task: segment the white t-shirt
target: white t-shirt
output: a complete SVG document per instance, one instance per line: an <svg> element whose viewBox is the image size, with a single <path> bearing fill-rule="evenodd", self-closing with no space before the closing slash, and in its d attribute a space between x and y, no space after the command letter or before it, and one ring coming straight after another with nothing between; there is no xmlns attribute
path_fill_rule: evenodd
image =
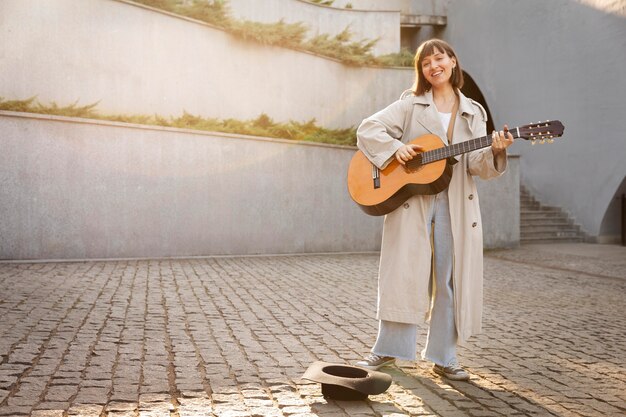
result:
<svg viewBox="0 0 626 417"><path fill-rule="evenodd" d="M447 132L451 117L451 113L446 113L438 112L440 117L441 122L443 127L444 132L448 133Z"/></svg>

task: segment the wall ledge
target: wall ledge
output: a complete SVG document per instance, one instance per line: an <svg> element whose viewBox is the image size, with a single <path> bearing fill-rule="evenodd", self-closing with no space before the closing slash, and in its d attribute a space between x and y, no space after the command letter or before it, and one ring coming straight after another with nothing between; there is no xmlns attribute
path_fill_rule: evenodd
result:
<svg viewBox="0 0 626 417"><path fill-rule="evenodd" d="M168 127L164 126L139 124L123 122L84 118L41 114L37 113L19 112L0 110L0 117L10 117L30 119L35 119L68 123L107 126L128 128L144 130L185 133L202 136L219 137L243 140L250 140L295 145L310 146L341 149L354 151L358 148L355 146L328 144L319 142L309 142L287 139L273 138L258 136L202 130Z"/></svg>
<svg viewBox="0 0 626 417"><path fill-rule="evenodd" d="M359 65L347 63L339 59L315 53L305 49L276 45L268 45L252 41L242 39L235 36L227 30L200 20L177 14L161 9L156 8L139 3L134 2L130 0L110 0L116 2L121 3L151 11L196 24L200 25L223 32L236 39L242 42L247 42L266 47L271 47L291 50L310 55L323 59L335 62L349 67L358 68L367 68L390 69L414 71L413 67L390 66L374 65L369 64L363 65ZM328 6L320 6L324 8Z"/></svg>
<svg viewBox="0 0 626 417"><path fill-rule="evenodd" d="M369 13L373 12L380 13L401 13L401 10L373 10L353 8L338 7L330 5L326 5L315 3L305 0L295 0L295 1L316 7L324 8L327 9L331 9L339 11L354 12L365 12Z"/></svg>

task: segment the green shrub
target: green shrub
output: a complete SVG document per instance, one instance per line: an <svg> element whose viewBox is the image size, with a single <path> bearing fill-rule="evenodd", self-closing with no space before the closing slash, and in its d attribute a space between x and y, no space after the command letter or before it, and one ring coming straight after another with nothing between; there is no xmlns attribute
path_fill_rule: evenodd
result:
<svg viewBox="0 0 626 417"><path fill-rule="evenodd" d="M247 120L207 118L191 114L185 111L181 116L168 118L158 115L103 115L98 113L96 109L98 102L83 106L78 106L76 102L66 106L60 106L53 102L47 106L35 101L36 96L25 100L5 100L0 96L0 110L56 115L61 116L76 117L139 124L228 133L326 143L344 145L356 145L356 132L354 128L338 129L327 129L316 125L315 118L305 122L290 121L286 123L277 123L264 113L252 120Z"/></svg>
<svg viewBox="0 0 626 417"><path fill-rule="evenodd" d="M306 42L305 49L309 50L315 53L337 59L347 64L356 65L375 65L379 64L378 60L371 54L371 50L378 40L364 40L357 42L350 42L352 35L348 27L341 32L333 37L327 34L322 34L315 37Z"/></svg>
<svg viewBox="0 0 626 417"><path fill-rule="evenodd" d="M301 22L289 24L282 21L275 23L264 23L248 21L232 21L230 27L230 32L234 35L245 40L251 40L266 45L273 45L293 48L297 48L301 46L307 30Z"/></svg>
<svg viewBox="0 0 626 417"><path fill-rule="evenodd" d="M309 1L313 3L314 3L326 6L332 6L332 5L334 2L334 0L307 0Z"/></svg>
<svg viewBox="0 0 626 417"><path fill-rule="evenodd" d="M381 56L377 57L377 58L381 65L388 66L413 67L414 63L414 54L407 49L403 47L399 53L394 53Z"/></svg>
<svg viewBox="0 0 626 417"><path fill-rule="evenodd" d="M264 23L238 20L231 18L225 0L193 0L191 4L186 4L179 0L134 0L136 2L202 21L222 29L242 39L256 42L266 45L272 45L309 51L316 54L333 58L349 65L406 66L412 66L412 56L409 61L402 53L387 55L379 58L372 55L372 49L379 39L350 42L352 35L348 27L335 37L324 33L305 41L307 28L302 22L292 23L286 23L282 20L275 23ZM333 1L316 0L312 2L328 6L332 5Z"/></svg>

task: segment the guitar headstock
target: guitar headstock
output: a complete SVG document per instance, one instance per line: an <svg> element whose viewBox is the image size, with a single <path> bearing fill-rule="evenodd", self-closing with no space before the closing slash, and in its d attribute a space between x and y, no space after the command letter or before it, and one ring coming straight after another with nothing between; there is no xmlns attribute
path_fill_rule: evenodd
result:
<svg viewBox="0 0 626 417"><path fill-rule="evenodd" d="M531 144L534 145L536 140L540 140L542 144L546 139L549 143L553 143L553 138L562 136L564 131L564 126L560 121L556 120L539 122L522 126L516 128L519 137L527 140L531 140Z"/></svg>

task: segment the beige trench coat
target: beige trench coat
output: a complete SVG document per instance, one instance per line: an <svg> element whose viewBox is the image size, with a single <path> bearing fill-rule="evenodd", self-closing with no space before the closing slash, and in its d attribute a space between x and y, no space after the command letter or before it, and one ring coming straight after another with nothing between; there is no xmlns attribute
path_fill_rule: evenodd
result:
<svg viewBox="0 0 626 417"><path fill-rule="evenodd" d="M384 217L379 276L377 319L382 320L416 324L428 318L430 310L431 244L427 229L427 216L434 197L417 195L410 198L406 203ZM454 249L453 282L455 298L455 317L459 343L463 344L472 335L481 332L483 295L483 251L482 228L478 195L472 175L486 179L498 177L506 168L506 153L500 154L495 162L491 148L487 147L456 157L459 162L454 165L452 178L448 188L449 203ZM357 131L357 146L378 168L384 168L404 141L408 142L422 135L431 133L440 137L447 145L447 137L430 92L420 96L405 93L401 99L363 121ZM459 93L460 99L452 142L457 143L486 135L486 113L480 104Z"/></svg>

